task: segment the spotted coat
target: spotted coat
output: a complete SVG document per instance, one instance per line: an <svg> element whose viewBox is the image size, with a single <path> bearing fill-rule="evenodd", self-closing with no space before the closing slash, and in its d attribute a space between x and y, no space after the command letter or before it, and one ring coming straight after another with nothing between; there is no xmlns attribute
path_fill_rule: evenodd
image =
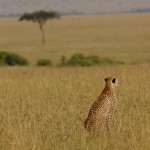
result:
<svg viewBox="0 0 150 150"><path fill-rule="evenodd" d="M117 84L116 78L113 78L109 77L105 79L106 84L104 89L100 95L97 99L92 106L90 110L87 118L85 122L85 129L86 127L87 131L96 130L100 130L104 128L105 126L109 131L110 122L115 111L116 107L117 100L116 98L115 87Z"/></svg>

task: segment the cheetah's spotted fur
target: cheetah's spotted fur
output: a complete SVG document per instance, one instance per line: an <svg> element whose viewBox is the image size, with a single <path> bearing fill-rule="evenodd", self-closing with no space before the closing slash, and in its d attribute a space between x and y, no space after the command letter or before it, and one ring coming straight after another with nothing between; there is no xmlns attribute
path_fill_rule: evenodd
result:
<svg viewBox="0 0 150 150"><path fill-rule="evenodd" d="M87 131L96 130L96 131L102 129L103 127L107 127L108 130L109 128L111 119L113 115L116 108L117 98L116 100L115 86L117 86L117 80L118 79L109 77L105 79L106 84L104 89L100 95L97 99L92 106L90 110L87 118L85 122L85 129L86 127Z"/></svg>

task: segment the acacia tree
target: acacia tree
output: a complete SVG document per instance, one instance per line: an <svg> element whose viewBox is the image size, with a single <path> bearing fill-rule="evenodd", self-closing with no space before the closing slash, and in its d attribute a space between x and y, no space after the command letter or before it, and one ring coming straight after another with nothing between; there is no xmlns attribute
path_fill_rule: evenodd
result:
<svg viewBox="0 0 150 150"><path fill-rule="evenodd" d="M60 18L60 16L57 12L53 11L45 12L47 11L39 11L31 13L26 13L22 15L19 19L20 21L24 21L24 20L28 21L32 21L39 24L39 27L42 34L42 42L44 45L45 41L45 37L44 26L47 20L58 18Z"/></svg>

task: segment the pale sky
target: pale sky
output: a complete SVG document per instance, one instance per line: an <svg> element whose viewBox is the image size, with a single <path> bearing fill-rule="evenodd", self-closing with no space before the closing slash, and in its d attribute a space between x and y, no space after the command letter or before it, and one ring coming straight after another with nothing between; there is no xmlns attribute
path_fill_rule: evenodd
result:
<svg viewBox="0 0 150 150"><path fill-rule="evenodd" d="M0 0L0 16L1 14L18 13L31 12L37 10L44 10L42 9L49 10L56 10L59 12L66 12L75 11L87 13L102 13L121 12L128 11L132 9L142 8L140 9L146 8L150 8L150 0Z"/></svg>

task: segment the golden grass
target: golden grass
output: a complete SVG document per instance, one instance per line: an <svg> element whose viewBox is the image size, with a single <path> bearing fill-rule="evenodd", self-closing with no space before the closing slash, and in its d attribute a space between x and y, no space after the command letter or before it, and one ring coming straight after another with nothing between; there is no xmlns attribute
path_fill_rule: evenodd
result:
<svg viewBox="0 0 150 150"><path fill-rule="evenodd" d="M46 36L47 42L45 46L42 45L40 32L37 25L29 22L18 22L17 19L0 19L0 33L1 37L0 44L0 51L12 51L22 55L29 59L32 65L35 64L36 60L42 58L51 58L56 64L62 55L69 56L77 52L81 52L87 55L97 55L127 62L147 63L142 65L127 65L110 67L106 66L87 68L46 68L26 67L0 68L0 83L1 87L0 92L0 149L9 150L24 150L28 149L43 150L55 149L62 150L114 150L125 150L129 149L144 150L149 149L150 133L150 113L149 109L150 103L150 94L149 90L150 84L150 66L147 62L150 61L150 19L149 21L150 14L128 14L124 15L114 15L62 17L62 20L55 20L46 24ZM98 136L88 134L84 129L84 121L92 104L100 93L104 86L104 78L108 76L116 76L119 80L119 85L116 90L117 91L118 103L111 130L109 133L105 131Z"/></svg>
<svg viewBox="0 0 150 150"><path fill-rule="evenodd" d="M138 65L130 66L124 65L126 66L81 68L32 68L0 68L0 83L1 87L0 92L0 149L10 150L24 150L28 149L45 150L53 149L66 150L86 150L90 149L95 150L113 149L118 150L129 149L144 150L149 149L150 133L150 113L149 109L150 103L150 94L149 90L150 84L150 74L149 65ZM116 76L119 80L119 86L116 88L118 101L117 110L113 119L113 124L109 134L105 130L99 137L95 136L91 136L85 132L83 123L93 102L97 97L104 86L104 78L111 75L111 76Z"/></svg>
<svg viewBox="0 0 150 150"><path fill-rule="evenodd" d="M23 55L29 59L32 64L35 64L36 60L42 58L47 58L52 59L55 63L59 61L61 55L69 56L77 52L81 52L87 55L93 54L98 55L102 57L107 57L116 60L122 60L129 63L132 62L145 62L150 61L149 57L150 55L150 18L150 14L123 14L121 15L108 15L86 16L71 16L63 17L59 20L54 20L47 22L45 27L46 35L46 42L45 46L42 45L41 38L41 34L38 25L31 22L20 22L16 19L0 19L0 33L1 37L0 44L0 50L9 51L13 51Z"/></svg>

